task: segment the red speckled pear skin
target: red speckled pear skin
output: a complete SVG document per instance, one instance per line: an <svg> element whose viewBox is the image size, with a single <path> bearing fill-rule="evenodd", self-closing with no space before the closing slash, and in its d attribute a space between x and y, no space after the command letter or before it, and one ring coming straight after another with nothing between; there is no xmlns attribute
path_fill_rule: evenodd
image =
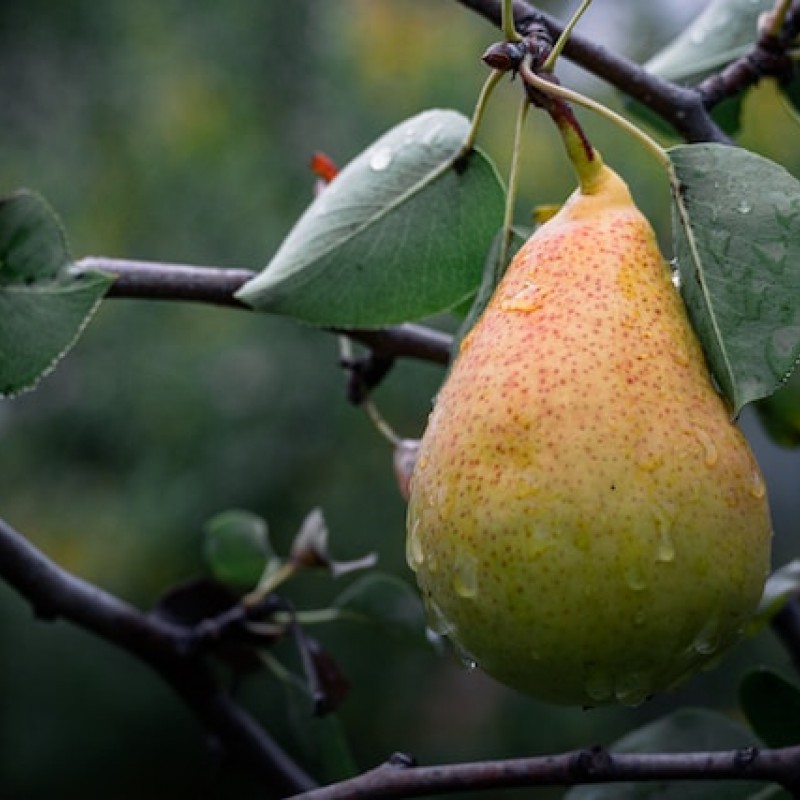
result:
<svg viewBox="0 0 800 800"><path fill-rule="evenodd" d="M740 637L760 598L769 563L771 527L764 481L748 446L712 384L701 351L648 222L635 207L624 181L604 166L591 194L575 193L557 215L539 229L516 256L483 315L466 339L431 414L411 480L407 549L434 630L449 637L468 659L505 684L549 702L585 706L613 703L636 705L658 690L670 689L715 660Z"/></svg>

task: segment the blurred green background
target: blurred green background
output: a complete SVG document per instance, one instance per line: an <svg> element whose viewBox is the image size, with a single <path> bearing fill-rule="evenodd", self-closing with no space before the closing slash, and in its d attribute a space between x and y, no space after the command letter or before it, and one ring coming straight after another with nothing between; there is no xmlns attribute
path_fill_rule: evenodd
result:
<svg viewBox="0 0 800 800"><path fill-rule="evenodd" d="M426 107L444 106L470 113L485 71L477 58L497 34L455 2L384 0L200 3L179 0L151 3L29 0L0 4L0 173L3 193L23 185L41 192L62 216L74 253L254 268L262 267L312 195L309 155L318 148L344 164L385 129ZM377 550L382 570L411 581L404 560L404 506L393 481L390 451L361 412L346 405L335 338L285 320L198 306L112 299L104 304L77 347L35 392L0 403L0 514L61 564L144 608L175 583L204 572L200 537L204 521L224 508L247 508L266 517L277 549L284 550L308 509L321 505L330 525L335 555L346 558ZM267 792L209 759L203 732L180 702L143 666L68 625L36 623L26 603L0 585L0 794L9 798L269 797ZM413 752L423 763L548 752L613 739L638 724L688 702L733 710L738 677L753 662L788 663L768 631L744 645L719 670L637 710L563 711L538 704L425 649L340 625L319 634L340 660L354 687L339 715L362 769L398 750ZM704 3L598 3L582 30L636 58L646 57ZM625 177L664 241L668 230L667 186L649 156L608 124L583 117L596 144ZM776 565L792 557L800 504L797 454L770 445L749 413L743 421L766 472L776 521ZM546 122L534 114L527 136L519 215L524 222L536 203L559 202L571 189L572 175ZM401 363L376 396L383 413L404 436L419 435L442 371L428 364ZM767 85L748 100L743 142L800 174L796 129ZM243 687L248 704L286 748L319 769L278 684L263 675ZM480 140L504 171L508 162L517 91L506 86L494 102ZM300 609L323 604L344 588L325 577L308 576L289 589ZM563 70L566 80L617 106L613 93L572 68ZM564 17L565 3L545 6Z"/></svg>

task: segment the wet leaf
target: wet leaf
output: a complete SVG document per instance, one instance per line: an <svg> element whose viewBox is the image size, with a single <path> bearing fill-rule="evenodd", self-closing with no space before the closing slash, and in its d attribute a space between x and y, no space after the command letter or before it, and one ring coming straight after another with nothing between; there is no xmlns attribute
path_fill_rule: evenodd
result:
<svg viewBox="0 0 800 800"><path fill-rule="evenodd" d="M477 287L485 254L502 220L504 193L493 165L478 151L456 160L470 127L466 117L451 110L429 110L393 128L342 170L300 218L268 266L237 293L238 298L258 310L289 315L314 324L355 328L380 326L420 318L453 307Z"/></svg>
<svg viewBox="0 0 800 800"><path fill-rule="evenodd" d="M718 713L702 709L685 708L646 725L628 734L610 747L612 751L621 753L694 752L758 747L761 743L749 730ZM634 783L616 783L605 785L575 787L566 794L565 800L712 800L719 797L728 800L754 800L767 784L737 781L655 781Z"/></svg>
<svg viewBox="0 0 800 800"><path fill-rule="evenodd" d="M21 191L0 200L0 396L8 396L31 388L48 373L73 345L90 319L113 280L110 276L97 272L70 273L71 260L63 232L56 216L41 198L27 191Z"/></svg>
<svg viewBox="0 0 800 800"><path fill-rule="evenodd" d="M717 71L745 53L754 43L757 37L757 22L760 14L771 9L774 4L773 0L713 0L680 34L647 62L644 67L650 72L671 81L693 84L709 74Z"/></svg>
<svg viewBox="0 0 800 800"><path fill-rule="evenodd" d="M769 396L787 379L800 355L800 183L780 165L743 149L716 144L675 146L668 151L680 182L680 191L673 196L673 241L685 302L717 383L731 402L735 415L749 402Z"/></svg>
<svg viewBox="0 0 800 800"><path fill-rule="evenodd" d="M756 733L769 747L778 748L800 744L800 690L792 683L773 671L766 669L758 669L747 673L740 686L740 704L748 720Z"/></svg>
<svg viewBox="0 0 800 800"><path fill-rule="evenodd" d="M218 514L207 522L204 528L205 537L204 554L214 576L223 583L245 590L255 586L263 574L268 562L274 555L269 541L267 523L260 517L247 511L231 510Z"/></svg>
<svg viewBox="0 0 800 800"><path fill-rule="evenodd" d="M757 34L758 16L773 5L772 0L714 0L680 34L644 64L646 70L667 80L687 85L695 85L708 76L723 69L727 64L743 55L754 44ZM735 135L740 129L744 92L715 104L711 112L716 123L729 135ZM664 134L674 134L672 128L658 115L642 104L628 99L625 105L639 118Z"/></svg>

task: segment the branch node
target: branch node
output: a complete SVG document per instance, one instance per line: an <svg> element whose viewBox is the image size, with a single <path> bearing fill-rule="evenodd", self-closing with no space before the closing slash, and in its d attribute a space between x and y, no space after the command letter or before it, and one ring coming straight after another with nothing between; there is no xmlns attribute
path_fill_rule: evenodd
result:
<svg viewBox="0 0 800 800"><path fill-rule="evenodd" d="M394 752L389 758L386 763L388 766L399 769L406 769L416 767L418 762L416 758L411 754L400 752Z"/></svg>
<svg viewBox="0 0 800 800"><path fill-rule="evenodd" d="M745 769L757 759L760 753L759 748L751 746L739 749L734 752L733 760L734 766L738 769Z"/></svg>
<svg viewBox="0 0 800 800"><path fill-rule="evenodd" d="M612 765L612 758L608 751L602 746L597 745L592 747L581 750L577 752L574 758L571 771L578 777L583 778L590 778L608 773Z"/></svg>

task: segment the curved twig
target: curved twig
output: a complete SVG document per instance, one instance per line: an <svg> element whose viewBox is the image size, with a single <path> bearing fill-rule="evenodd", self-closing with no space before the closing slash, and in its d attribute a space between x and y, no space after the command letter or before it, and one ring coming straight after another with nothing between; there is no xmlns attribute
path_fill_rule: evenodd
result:
<svg viewBox="0 0 800 800"><path fill-rule="evenodd" d="M64 619L110 642L148 664L164 678L231 755L240 759L272 786L280 786L284 792L308 791L316 784L282 749L257 722L221 687L206 663L193 647L191 631L140 611L113 595L71 574L51 560L6 522L0 519L0 577L30 603L39 618L47 620Z"/></svg>

